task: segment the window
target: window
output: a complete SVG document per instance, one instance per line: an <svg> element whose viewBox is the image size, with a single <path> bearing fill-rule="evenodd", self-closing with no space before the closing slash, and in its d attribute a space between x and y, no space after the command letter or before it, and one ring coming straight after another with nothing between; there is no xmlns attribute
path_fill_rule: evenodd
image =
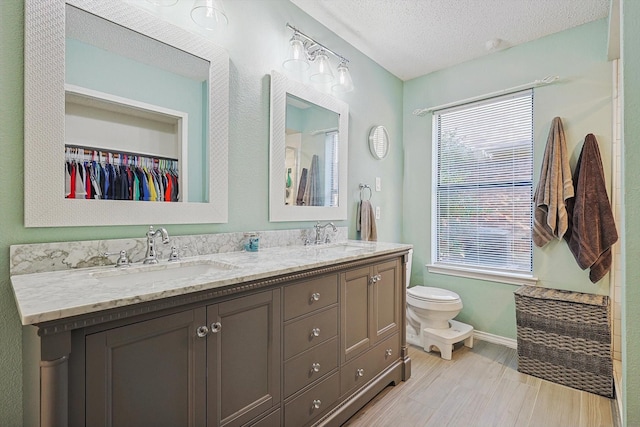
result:
<svg viewBox="0 0 640 427"><path fill-rule="evenodd" d="M533 90L522 92L434 112L434 194L436 206L433 219L435 239L433 243L433 262L437 266L478 270L501 274L531 275L532 269L533 129Z"/></svg>

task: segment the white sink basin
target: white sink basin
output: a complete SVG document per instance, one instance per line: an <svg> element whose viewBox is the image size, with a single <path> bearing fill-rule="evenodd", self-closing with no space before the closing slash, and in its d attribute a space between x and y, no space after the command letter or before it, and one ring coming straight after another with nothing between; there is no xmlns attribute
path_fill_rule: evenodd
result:
<svg viewBox="0 0 640 427"><path fill-rule="evenodd" d="M231 270L240 268L234 265L215 261L204 260L200 261L189 261L170 263L166 262L150 265L139 265L128 267L114 268L107 271L100 271L91 273L91 276L95 278L103 284L107 285L110 283L126 283L130 285L144 285L162 281L163 282L181 279L194 278L206 274Z"/></svg>

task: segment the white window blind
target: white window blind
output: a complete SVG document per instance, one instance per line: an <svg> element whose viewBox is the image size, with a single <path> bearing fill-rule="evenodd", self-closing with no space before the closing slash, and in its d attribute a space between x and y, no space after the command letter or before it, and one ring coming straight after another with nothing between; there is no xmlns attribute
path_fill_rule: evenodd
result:
<svg viewBox="0 0 640 427"><path fill-rule="evenodd" d="M433 263L509 273L528 274L532 273L532 236L533 148L533 90L513 94L434 112L435 151L434 160L436 208L434 214L435 235Z"/></svg>

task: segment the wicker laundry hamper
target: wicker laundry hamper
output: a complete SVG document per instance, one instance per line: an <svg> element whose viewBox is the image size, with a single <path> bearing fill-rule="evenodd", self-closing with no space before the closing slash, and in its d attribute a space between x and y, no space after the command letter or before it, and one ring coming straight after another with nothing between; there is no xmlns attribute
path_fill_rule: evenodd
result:
<svg viewBox="0 0 640 427"><path fill-rule="evenodd" d="M613 397L613 371L611 353L611 341L609 307L609 298L606 296L543 288L532 286L523 286L515 292L517 335L518 371L571 387L611 398Z"/></svg>

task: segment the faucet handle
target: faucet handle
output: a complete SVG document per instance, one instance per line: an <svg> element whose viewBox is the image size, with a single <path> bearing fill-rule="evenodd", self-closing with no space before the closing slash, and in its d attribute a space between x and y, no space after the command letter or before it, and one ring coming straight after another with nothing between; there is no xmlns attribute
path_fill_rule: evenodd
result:
<svg viewBox="0 0 640 427"><path fill-rule="evenodd" d="M106 257L114 255L119 255L119 257L116 262L115 267L119 268L120 267L129 267L130 265L130 261L127 254L126 250L122 250L118 252L105 252L103 255Z"/></svg>

